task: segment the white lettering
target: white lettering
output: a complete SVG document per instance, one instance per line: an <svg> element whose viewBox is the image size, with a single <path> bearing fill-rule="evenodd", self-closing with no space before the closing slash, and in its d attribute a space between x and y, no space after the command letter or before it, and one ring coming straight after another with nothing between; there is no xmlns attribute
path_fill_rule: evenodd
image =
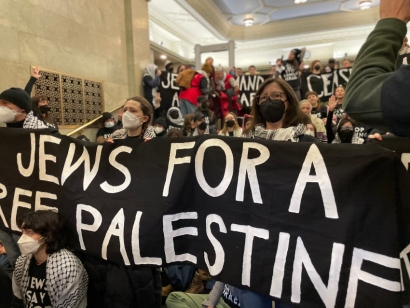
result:
<svg viewBox="0 0 410 308"><path fill-rule="evenodd" d="M22 154L20 153L17 154L17 161L18 169L21 175L25 176L23 177L28 177L32 175L34 169L35 157L35 150L36 144L35 139L35 135L34 133L30 133L31 144L31 148L30 161L28 168L24 168L23 166L22 159Z"/></svg>
<svg viewBox="0 0 410 308"><path fill-rule="evenodd" d="M223 268L225 259L225 253L223 248L221 244L215 237L212 233L211 228L211 224L214 223L218 224L219 228L219 231L223 233L227 233L227 230L222 218L218 215L214 214L209 214L206 219L206 233L215 250L215 263L211 266L209 261L208 254L204 251L204 258L210 274L213 276L220 274Z"/></svg>
<svg viewBox="0 0 410 308"><path fill-rule="evenodd" d="M102 221L102 216L100 212L98 210L91 206L82 204L78 204L77 206L76 215L76 225L77 231L79 238L80 246L82 250L86 250L84 243L82 232L82 230L90 231L92 232L96 232L101 225ZM86 211L92 215L94 219L94 221L91 225L82 223L82 211Z"/></svg>
<svg viewBox="0 0 410 308"><path fill-rule="evenodd" d="M40 135L39 146L39 176L40 180L47 181L55 183L59 186L59 180L54 176L47 174L46 169L46 162L49 161L56 163L56 156L48 154L45 153L45 144L46 142L53 143L57 145L61 143L61 139L52 136L46 135ZM54 153L58 153L57 147L54 147Z"/></svg>
<svg viewBox="0 0 410 308"><path fill-rule="evenodd" d="M131 175L129 171L125 166L121 164L116 161L116 157L121 153L123 152L128 153L128 154L132 152L132 148L125 146L120 146L111 152L109 158L109 163L124 175L125 179L123 184L116 186L109 185L107 181L106 181L100 185L101 189L108 193L118 193L124 190L130 185L131 181Z"/></svg>

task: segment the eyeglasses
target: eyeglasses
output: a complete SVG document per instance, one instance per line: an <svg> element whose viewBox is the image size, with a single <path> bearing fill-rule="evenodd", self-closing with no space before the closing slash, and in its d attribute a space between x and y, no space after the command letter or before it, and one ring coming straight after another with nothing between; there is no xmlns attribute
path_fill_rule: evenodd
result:
<svg viewBox="0 0 410 308"><path fill-rule="evenodd" d="M269 95L265 94L258 96L255 97L257 104L260 105L262 104L269 99L273 100L277 100L282 98L283 94L284 95L286 94L282 92L274 92Z"/></svg>
<svg viewBox="0 0 410 308"><path fill-rule="evenodd" d="M354 127L352 126L342 126L341 129L341 131L347 131L348 130L353 131L354 129Z"/></svg>

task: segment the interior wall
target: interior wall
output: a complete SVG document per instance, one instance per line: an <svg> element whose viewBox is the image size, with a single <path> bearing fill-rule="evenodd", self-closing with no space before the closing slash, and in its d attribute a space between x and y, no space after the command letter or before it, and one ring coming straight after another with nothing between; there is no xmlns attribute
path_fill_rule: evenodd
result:
<svg viewBox="0 0 410 308"><path fill-rule="evenodd" d="M133 94L142 94L142 75L143 69L150 60L150 53L148 27L148 9L146 0L66 0L62 1L48 0L1 0L0 5L0 41L2 45L0 49L0 66L2 70L0 77L0 91L13 87L24 88L30 76L30 66L34 65L48 70L100 80L104 82L104 109L109 110L122 103L124 99L130 96L130 88L134 88ZM131 6L131 10L127 21L125 7L127 3ZM130 32L137 39L127 42L127 36Z"/></svg>

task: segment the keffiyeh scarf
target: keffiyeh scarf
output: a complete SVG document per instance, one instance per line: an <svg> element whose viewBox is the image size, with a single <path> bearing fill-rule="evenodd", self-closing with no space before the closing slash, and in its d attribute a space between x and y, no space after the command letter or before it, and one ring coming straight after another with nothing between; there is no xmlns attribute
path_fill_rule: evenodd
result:
<svg viewBox="0 0 410 308"><path fill-rule="evenodd" d="M294 126L286 128L282 128L275 130L266 129L262 124L256 126L253 137L256 139L274 140L281 141L287 141L298 142L300 136L304 134L306 130L306 126L303 124L299 124L298 126Z"/></svg>

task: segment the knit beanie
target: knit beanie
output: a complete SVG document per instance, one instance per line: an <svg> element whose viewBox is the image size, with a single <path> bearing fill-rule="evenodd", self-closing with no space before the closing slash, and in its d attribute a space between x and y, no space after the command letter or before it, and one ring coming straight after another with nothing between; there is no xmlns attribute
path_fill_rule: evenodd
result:
<svg viewBox="0 0 410 308"><path fill-rule="evenodd" d="M195 122L203 118L205 118L205 115L201 112L195 112L193 120L195 121L193 122Z"/></svg>
<svg viewBox="0 0 410 308"><path fill-rule="evenodd" d="M154 127L157 124L162 126L163 128L164 126L165 131L168 127L168 126L165 119L163 117L159 117L153 124Z"/></svg>
<svg viewBox="0 0 410 308"><path fill-rule="evenodd" d="M295 48L290 51L294 54L296 55L294 56L299 56L301 52L301 50L299 49Z"/></svg>
<svg viewBox="0 0 410 308"><path fill-rule="evenodd" d="M209 74L212 74L213 73L213 69L211 65L209 63L205 63L204 65L203 63L202 70Z"/></svg>
<svg viewBox="0 0 410 308"><path fill-rule="evenodd" d="M10 89L3 91L0 95L0 99L3 99L11 103L24 110L28 114L32 109L32 103L31 98L23 89L19 88L10 88Z"/></svg>
<svg viewBox="0 0 410 308"><path fill-rule="evenodd" d="M106 123L104 122L110 119L114 119L113 115L112 114L108 112L104 112L102 115L102 123Z"/></svg>

